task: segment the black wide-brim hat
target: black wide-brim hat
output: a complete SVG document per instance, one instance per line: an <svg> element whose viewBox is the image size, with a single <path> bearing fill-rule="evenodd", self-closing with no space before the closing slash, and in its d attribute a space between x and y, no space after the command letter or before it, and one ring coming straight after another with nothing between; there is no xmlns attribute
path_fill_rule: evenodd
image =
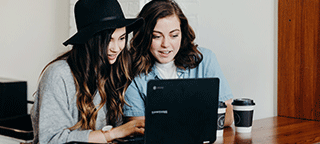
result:
<svg viewBox="0 0 320 144"><path fill-rule="evenodd" d="M126 19L120 6L117 0L79 0L75 5L74 11L77 29L77 33L73 35L73 36L63 43L66 47L69 44L83 44L89 40L93 35L101 31L109 29L113 29L125 27L128 34L135 29L143 25L143 18L138 18Z"/></svg>

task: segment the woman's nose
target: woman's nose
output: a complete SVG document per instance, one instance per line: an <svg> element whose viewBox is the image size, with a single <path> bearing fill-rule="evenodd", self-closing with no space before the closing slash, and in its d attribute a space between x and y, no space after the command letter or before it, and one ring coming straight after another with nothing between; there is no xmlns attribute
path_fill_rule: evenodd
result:
<svg viewBox="0 0 320 144"><path fill-rule="evenodd" d="M108 46L110 50L110 51L115 52L117 52L121 50L119 46L120 45L115 42L111 41L110 40L109 46Z"/></svg>
<svg viewBox="0 0 320 144"><path fill-rule="evenodd" d="M166 48L167 47L169 46L169 42L168 38L164 37L162 41L162 42L161 46Z"/></svg>

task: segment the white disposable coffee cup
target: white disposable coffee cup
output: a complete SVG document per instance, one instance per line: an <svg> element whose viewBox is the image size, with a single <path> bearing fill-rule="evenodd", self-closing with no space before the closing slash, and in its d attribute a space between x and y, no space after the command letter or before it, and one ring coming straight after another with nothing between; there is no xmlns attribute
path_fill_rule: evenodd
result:
<svg viewBox="0 0 320 144"><path fill-rule="evenodd" d="M223 135L223 131L225 119L226 108L227 108L226 104L224 102L220 101L218 107L218 112L217 123L217 127L216 136L219 137Z"/></svg>
<svg viewBox="0 0 320 144"><path fill-rule="evenodd" d="M234 121L236 132L243 133L247 133L251 132L252 128L253 114L255 104L253 100L246 98L241 98L239 99L234 99L232 103L233 107L234 117Z"/></svg>

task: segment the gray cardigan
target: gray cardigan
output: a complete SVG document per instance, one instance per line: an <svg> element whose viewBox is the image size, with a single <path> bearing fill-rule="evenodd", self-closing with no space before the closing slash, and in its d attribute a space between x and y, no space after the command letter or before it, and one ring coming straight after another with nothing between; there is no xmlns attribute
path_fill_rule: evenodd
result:
<svg viewBox="0 0 320 144"><path fill-rule="evenodd" d="M52 143L56 144L60 143L64 143L72 141L87 142L91 130L77 130L71 131L67 129L73 126L77 123L79 118L79 114L78 110L76 106L76 95L75 97L76 90L72 74L69 66L65 60L60 60L55 62L48 67L44 73L41 79L37 90L34 96L34 105L31 110L31 115L32 123L34 131L34 143ZM106 114L107 112L105 104L104 106L98 113L96 124L96 130L102 129L102 127L106 125ZM97 93L94 98L94 104L97 105L101 100L100 95Z"/></svg>

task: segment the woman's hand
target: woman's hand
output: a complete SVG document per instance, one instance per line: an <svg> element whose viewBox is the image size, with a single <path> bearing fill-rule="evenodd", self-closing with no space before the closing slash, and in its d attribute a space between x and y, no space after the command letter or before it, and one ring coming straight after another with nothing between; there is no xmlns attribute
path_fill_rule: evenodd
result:
<svg viewBox="0 0 320 144"><path fill-rule="evenodd" d="M145 121L144 119L140 119L138 120L133 120L126 123L120 126L116 127L112 129L108 132L110 136L111 140L111 141L118 138L121 138L134 135L143 135L145 130Z"/></svg>
<svg viewBox="0 0 320 144"><path fill-rule="evenodd" d="M132 120L120 126L113 128L112 129L105 132L104 132L101 130L97 130L90 132L88 142L100 143L104 143L111 142L116 139L134 135L142 135L144 134L145 120L143 119L135 119L137 120Z"/></svg>
<svg viewBox="0 0 320 144"><path fill-rule="evenodd" d="M233 99L228 99L230 100L225 101L225 103L227 106L226 112L225 115L225 121L224 126L227 127L231 126L233 122L234 119L233 114L233 105L231 104L233 101Z"/></svg>

